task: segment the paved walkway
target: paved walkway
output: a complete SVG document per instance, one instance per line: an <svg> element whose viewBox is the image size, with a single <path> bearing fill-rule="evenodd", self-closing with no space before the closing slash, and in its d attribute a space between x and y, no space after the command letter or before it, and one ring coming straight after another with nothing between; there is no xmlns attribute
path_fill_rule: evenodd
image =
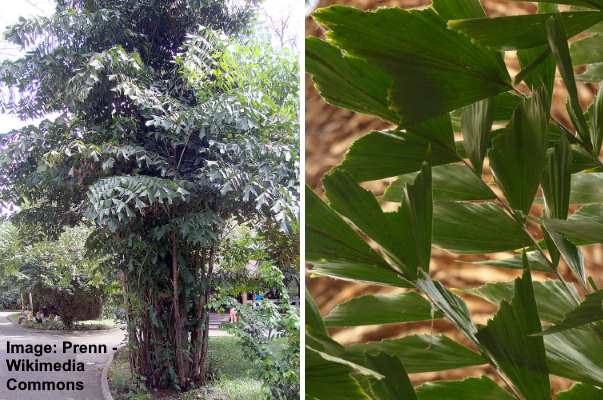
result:
<svg viewBox="0 0 603 400"><path fill-rule="evenodd" d="M101 372L115 346L123 342L124 332L120 329L114 329L102 331L88 331L64 333L49 331L42 332L23 328L9 321L7 317L15 312L0 312L0 400L102 400L101 381ZM22 359L37 360L44 362L64 362L70 359L85 363L85 372L8 372L6 359ZM84 390L80 391L10 391L6 385L11 378L21 381L80 381L84 383ZM57 346L57 353L47 354L39 358L31 354L16 355L7 353L7 342L14 344L37 344ZM109 353L103 354L62 354L62 348L65 341L81 345L106 344ZM228 336L227 332L219 329L221 323L228 321L228 315L211 313L210 322L210 336Z"/></svg>
<svg viewBox="0 0 603 400"><path fill-rule="evenodd" d="M106 344L109 352L122 342L124 335L122 329L68 333L39 332L22 328L14 324L7 319L11 312L0 312L0 400L101 400L101 372L111 354L62 354L63 342L68 341L80 345ZM57 353L46 354L38 361L53 362L64 362L70 359L85 363L85 372L8 372L6 358L16 359L23 358L32 360L36 359L35 355L29 354L19 355L7 354L7 340L12 344L44 344L57 345ZM80 381L84 383L84 390L78 391L10 391L7 387L7 381L12 378L21 381Z"/></svg>

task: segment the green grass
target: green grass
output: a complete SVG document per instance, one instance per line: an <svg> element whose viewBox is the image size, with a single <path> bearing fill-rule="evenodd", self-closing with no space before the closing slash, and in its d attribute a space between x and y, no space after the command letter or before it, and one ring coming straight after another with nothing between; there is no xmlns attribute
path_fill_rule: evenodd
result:
<svg viewBox="0 0 603 400"><path fill-rule="evenodd" d="M216 337L210 339L209 349L210 371L216 375L216 379L212 382L212 386L219 392L223 393L227 399L238 400L245 400L258 399L262 398L262 382L255 378L256 374L250 365L249 361L244 358L237 337Z"/></svg>
<svg viewBox="0 0 603 400"><path fill-rule="evenodd" d="M114 400L128 399L131 400L139 400L145 399L145 397L140 397L144 394L137 395L138 389L132 382L132 377L129 368L128 351L121 349L116 354L109 370L108 375L108 380ZM147 397L145 393L146 398L151 398L149 394Z"/></svg>
<svg viewBox="0 0 603 400"><path fill-rule="evenodd" d="M150 395L139 390L133 385L129 369L128 356L127 350L122 349L116 356L109 372L109 383L114 400L195 400L199 399L210 400L255 400L263 398L262 382L257 378L255 372L243 355L237 337L210 337L209 348L209 366L212 378L206 387L180 394L168 393Z"/></svg>
<svg viewBox="0 0 603 400"><path fill-rule="evenodd" d="M27 329L50 330L54 331L69 330L81 330L85 331L90 330L104 330L114 328L116 325L114 320L108 319L101 320L77 321L72 328L68 329L60 322L48 322L45 324L41 324L31 321L27 321L19 326ZM19 312L8 316L9 320L18 325Z"/></svg>

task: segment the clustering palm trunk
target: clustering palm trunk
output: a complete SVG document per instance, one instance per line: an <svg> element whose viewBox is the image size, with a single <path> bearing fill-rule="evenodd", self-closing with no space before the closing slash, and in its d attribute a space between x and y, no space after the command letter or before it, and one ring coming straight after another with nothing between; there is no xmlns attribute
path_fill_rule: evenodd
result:
<svg viewBox="0 0 603 400"><path fill-rule="evenodd" d="M204 384L207 373L207 358L209 334L209 316L208 303L214 266L215 251L214 247L188 252L185 245L179 246L177 235L171 234L170 241L169 268L164 268L169 272L169 286L162 286L159 279L138 279L134 285L128 285L128 279L124 277L122 281L126 301L131 370L137 375L143 378L147 387L168 387L177 386L182 390L187 390L193 384L199 386ZM183 272L185 267L194 280L183 286ZM194 261L191 263L185 263L186 258ZM190 257L182 257L185 253ZM166 295L169 289L171 295Z"/></svg>
<svg viewBox="0 0 603 400"><path fill-rule="evenodd" d="M183 352L183 336L184 332L183 327L184 323L182 313L179 297L179 270L177 258L177 243L175 233L171 233L172 251L171 257L172 261L172 271L173 295L174 337L174 350L179 387L187 387L187 370Z"/></svg>

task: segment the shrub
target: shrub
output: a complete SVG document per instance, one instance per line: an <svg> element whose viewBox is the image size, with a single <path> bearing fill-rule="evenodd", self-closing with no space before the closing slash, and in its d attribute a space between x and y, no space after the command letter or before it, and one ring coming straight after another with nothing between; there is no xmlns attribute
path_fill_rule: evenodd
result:
<svg viewBox="0 0 603 400"><path fill-rule="evenodd" d="M33 307L37 310L44 306L49 307L54 306L61 318L65 327L71 328L76 321L95 320L99 318L101 314L103 302L103 292L101 289L88 285L82 277L77 277L72 280L70 287L51 287L42 285L38 285L34 288L33 293L36 300Z"/></svg>
<svg viewBox="0 0 603 400"><path fill-rule="evenodd" d="M21 299L19 289L16 288L0 287L0 310L15 310L21 308Z"/></svg>
<svg viewBox="0 0 603 400"><path fill-rule="evenodd" d="M228 327L240 341L244 356L252 363L258 377L263 381L266 390L265 397L269 399L282 400L297 399L299 395L300 384L299 377L299 310L290 305L288 292L285 287L283 273L277 268L266 264L260 268L261 281L269 287L276 288L282 297L279 304L266 300L259 301L256 306L232 304L237 307L238 322Z"/></svg>
<svg viewBox="0 0 603 400"><path fill-rule="evenodd" d="M268 300L262 300L257 307L245 305L238 307L239 322L230 327L231 331L239 338L244 354L248 361L252 363L257 374L267 388L266 399L287 400L299 398L299 316L298 311L287 303L278 305Z"/></svg>
<svg viewBox="0 0 603 400"><path fill-rule="evenodd" d="M306 308L306 395L314 399L507 399L551 400L550 374L576 381L572 389L554 395L563 400L601 397L603 384L602 302L603 294L585 268L580 245L603 243L603 197L599 188L603 180L600 152L603 138L603 89L587 112L581 110L575 80L601 81L600 65L589 65L585 74L575 77L572 66L600 60L603 41L598 33L568 46L567 39L603 20L603 2L562 0L558 2L586 7L590 10L560 12L552 4L539 4L539 14L487 19L478 0L434 0L431 8L410 11L386 7L370 13L339 5L318 10L313 16L327 31L327 41L309 37L306 43L306 66L323 98L334 105L378 117L395 125L392 130L370 133L352 144L343 163L324 179L326 203L310 190L306 191L306 259L313 263L313 274L398 288L393 294L360 296L336 307L323 319L308 294ZM502 261L483 257L483 262L523 272L514 282L489 283L479 288L451 290L429 275L432 245L459 254L481 254L510 251L515 253ZM446 317L465 337L468 347L445 336L417 335L344 347L329 336L327 327L370 325L432 320ZM473 377L460 381L437 381L414 387L407 374L439 371L489 364L489 376ZM573 128L550 115L556 66L570 95L567 106ZM475 295L500 306L496 314L484 325L475 324L461 295ZM376 196L359 186L360 182L394 177L381 200L399 203L397 210L384 213ZM502 58L505 51L516 50L523 70L511 80ZM532 280L533 270L545 273L547 280ZM533 205L536 195L544 199L544 207ZM455 142L454 132L462 133L462 141ZM483 170L489 164L494 180Z"/></svg>

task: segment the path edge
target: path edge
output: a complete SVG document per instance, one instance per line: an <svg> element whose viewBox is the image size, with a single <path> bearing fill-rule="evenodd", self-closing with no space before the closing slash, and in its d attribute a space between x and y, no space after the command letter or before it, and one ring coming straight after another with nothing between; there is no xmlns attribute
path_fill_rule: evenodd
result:
<svg viewBox="0 0 603 400"><path fill-rule="evenodd" d="M114 356L117 351L112 351L109 356L108 360L103 368L101 375L101 388L102 392L103 400L113 400L110 390L108 382L108 372L110 368L114 358Z"/></svg>

